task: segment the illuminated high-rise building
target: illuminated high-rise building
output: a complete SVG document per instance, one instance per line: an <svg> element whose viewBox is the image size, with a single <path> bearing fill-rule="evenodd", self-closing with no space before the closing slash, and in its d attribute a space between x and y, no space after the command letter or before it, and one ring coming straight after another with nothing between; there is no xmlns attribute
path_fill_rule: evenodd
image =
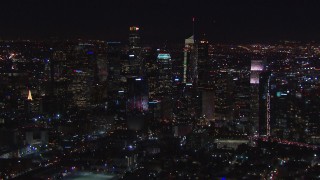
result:
<svg viewBox="0 0 320 180"><path fill-rule="evenodd" d="M160 52L157 57L157 82L156 84L154 100L159 101L161 102L157 104L160 105L160 111L161 109L160 118L163 120L168 120L172 119L172 95L173 81L172 68L172 64L171 55L167 52Z"/></svg>
<svg viewBox="0 0 320 180"><path fill-rule="evenodd" d="M125 76L143 76L143 60L142 56L143 52L141 47L140 42L139 27L133 26L131 28L130 26L129 39L129 50L125 53L127 53L127 57L122 65L122 74Z"/></svg>
<svg viewBox="0 0 320 180"><path fill-rule="evenodd" d="M158 78L157 77L158 85L156 88L156 96L160 97L161 99L165 96L167 96L171 94L172 88L173 79L172 74L172 66L171 57L169 53L165 52L160 52L157 57L157 62L158 74L157 72Z"/></svg>
<svg viewBox="0 0 320 180"><path fill-rule="evenodd" d="M149 106L148 91L148 87L146 79L145 79L141 77L128 77L126 82L127 86L126 93L127 97L126 108L126 112L128 127L130 129L136 130L140 130L142 128L144 119L144 113L148 111Z"/></svg>
<svg viewBox="0 0 320 180"><path fill-rule="evenodd" d="M205 35L204 34L197 44L198 46L198 58L197 65L198 81L198 85L199 95L201 95L201 108L199 108L200 113L202 117L209 121L214 119L214 94L213 87L210 87L209 82L210 72L212 69L212 67L209 62L209 43L207 39L206 40Z"/></svg>
<svg viewBox="0 0 320 180"><path fill-rule="evenodd" d="M131 78L127 78L127 99L128 97L127 104L127 110L130 111L141 111L139 112L147 111L148 109L148 92L147 81L141 77L129 77Z"/></svg>
<svg viewBox="0 0 320 180"><path fill-rule="evenodd" d="M198 60L197 64L198 74L198 81L199 87L202 87L207 85L208 84L208 80L210 68L209 63L209 51L208 53L209 45L208 40L207 40L204 38L202 38L198 43Z"/></svg>
<svg viewBox="0 0 320 180"><path fill-rule="evenodd" d="M251 72L250 76L251 96L250 109L251 113L250 117L250 121L252 125L252 129L251 130L253 134L258 135L259 133L259 82L260 78L259 77L261 73L264 69L264 61L262 60L252 60L251 63Z"/></svg>
<svg viewBox="0 0 320 180"><path fill-rule="evenodd" d="M187 83L196 84L198 79L198 72L197 68L198 64L198 50L197 45L195 42L194 36L192 36L187 39L185 39L184 57L183 66L183 83Z"/></svg>
<svg viewBox="0 0 320 180"><path fill-rule="evenodd" d="M260 74L259 87L259 135L262 136L270 136L271 126L270 128L271 112L271 102L270 77L271 73L269 72L263 72Z"/></svg>
<svg viewBox="0 0 320 180"><path fill-rule="evenodd" d="M140 46L140 37L139 32L140 28L136 26L131 26L129 29L130 32L129 37L129 47L132 49L139 48Z"/></svg>
<svg viewBox="0 0 320 180"><path fill-rule="evenodd" d="M214 119L216 120L229 121L233 119L233 114L234 94L234 87L235 85L231 75L227 72L223 70L222 70L215 75L214 96L215 101L214 102Z"/></svg>
<svg viewBox="0 0 320 180"><path fill-rule="evenodd" d="M85 109L93 104L103 103L103 101L106 97L106 92L103 86L104 86L107 75L106 59L105 52L100 52L105 47L95 48L95 44L85 43L79 43L75 52L74 57L73 65L73 69L70 74L72 81L68 87L68 91L72 92L73 96L72 98L73 104L80 109Z"/></svg>
<svg viewBox="0 0 320 180"><path fill-rule="evenodd" d="M201 103L202 99L197 87L198 87L198 45L195 39L194 30L194 25L193 27L193 35L185 40L184 52L183 65L183 77L182 82L184 85L182 93L181 100L177 100L182 103L181 104L181 109L187 110L186 111L183 115L191 117L191 119L195 118L200 117L202 113L201 110L202 108ZM194 23L194 18L193 21Z"/></svg>

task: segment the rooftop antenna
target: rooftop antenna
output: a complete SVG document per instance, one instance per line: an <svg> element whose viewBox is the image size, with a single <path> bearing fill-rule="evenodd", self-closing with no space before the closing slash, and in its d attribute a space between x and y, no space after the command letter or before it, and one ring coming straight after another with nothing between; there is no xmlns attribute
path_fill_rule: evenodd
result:
<svg viewBox="0 0 320 180"><path fill-rule="evenodd" d="M193 37L195 41L195 17L192 18L193 26Z"/></svg>

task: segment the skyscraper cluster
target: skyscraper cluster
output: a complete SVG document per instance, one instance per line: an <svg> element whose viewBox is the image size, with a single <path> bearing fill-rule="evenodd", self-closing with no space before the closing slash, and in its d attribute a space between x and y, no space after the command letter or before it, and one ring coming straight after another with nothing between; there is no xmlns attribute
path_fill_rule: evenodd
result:
<svg viewBox="0 0 320 180"><path fill-rule="evenodd" d="M228 44L210 43L205 36L194 34L180 43L170 43L147 45L140 27L133 26L128 28L128 37L127 42L91 40L9 41L0 41L0 178L31 177L57 178L89 175L93 176L100 172L112 176L121 176L128 179L141 177L195 179L253 177L257 178L290 177L294 174L309 177L318 166L317 152L320 141L319 116L318 108L320 104L319 93L320 46L316 44L307 44L291 42L284 42L277 44ZM302 162L294 170L288 169L297 158ZM298 157L294 151L306 153Z"/></svg>

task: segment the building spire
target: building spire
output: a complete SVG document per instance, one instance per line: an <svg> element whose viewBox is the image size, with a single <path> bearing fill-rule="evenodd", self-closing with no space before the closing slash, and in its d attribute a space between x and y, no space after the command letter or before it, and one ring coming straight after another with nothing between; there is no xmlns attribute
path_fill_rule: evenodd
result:
<svg viewBox="0 0 320 180"><path fill-rule="evenodd" d="M32 101L33 100L32 95L30 90L28 91L28 95L27 99L30 101Z"/></svg>
<svg viewBox="0 0 320 180"><path fill-rule="evenodd" d="M192 18L193 24L193 37L195 40L195 17Z"/></svg>

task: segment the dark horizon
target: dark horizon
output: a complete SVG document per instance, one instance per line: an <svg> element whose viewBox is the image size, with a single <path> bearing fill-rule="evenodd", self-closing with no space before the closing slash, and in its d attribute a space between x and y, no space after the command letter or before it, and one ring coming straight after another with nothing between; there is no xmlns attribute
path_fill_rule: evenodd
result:
<svg viewBox="0 0 320 180"><path fill-rule="evenodd" d="M320 41L320 26L317 20L320 15L318 9L320 2L314 0L308 1L295 0L291 1L285 0L280 2L273 0L269 1L265 0L251 0L238 2L233 0L219 1L215 0L188 1L177 0L173 2L168 0L164 0L160 2L145 2L142 0L124 0L110 3L99 0L90 1L78 0L71 0L67 1L57 0L55 1L51 0L44 2L37 0L27 0L25 1L13 0L0 3L2 9L0 13L0 20L2 24L0 31L0 38L5 39L43 39L51 37L74 39L79 38L108 40L113 41L126 41L128 36L128 26L136 25L142 28L142 38L145 43L166 41L173 42L182 42L192 34L192 17L196 17L196 35L202 34L206 34L209 40L215 42L271 42L283 40L310 41Z"/></svg>

